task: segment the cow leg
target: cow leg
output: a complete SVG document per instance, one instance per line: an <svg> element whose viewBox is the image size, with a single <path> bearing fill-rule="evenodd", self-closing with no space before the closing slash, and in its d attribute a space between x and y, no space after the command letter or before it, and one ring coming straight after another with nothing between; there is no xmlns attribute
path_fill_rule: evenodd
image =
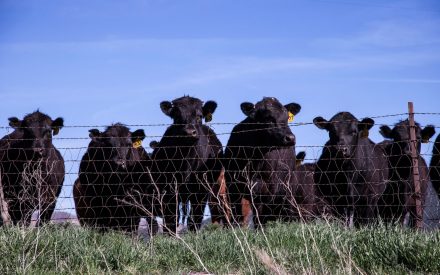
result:
<svg viewBox="0 0 440 275"><path fill-rule="evenodd" d="M369 198L367 205L365 216L366 218L366 223L370 223L370 224L377 221L378 215L378 205L379 197L376 197L376 196L372 198Z"/></svg>
<svg viewBox="0 0 440 275"><path fill-rule="evenodd" d="M12 224L15 225L16 225L23 221L22 220L23 216L21 211L20 210L20 205L14 203L13 205L12 202L9 206L9 213L11 220Z"/></svg>
<svg viewBox="0 0 440 275"><path fill-rule="evenodd" d="M214 185L209 201L210 202L211 220L213 224L221 224L226 225L230 223L231 214L230 211L230 205L228 201L226 184L224 176L224 172L223 169L217 181Z"/></svg>
<svg viewBox="0 0 440 275"><path fill-rule="evenodd" d="M241 217L243 217L241 224L244 227L249 227L251 223L253 214L252 205L251 199L249 198L243 197L241 200Z"/></svg>
<svg viewBox="0 0 440 275"><path fill-rule="evenodd" d="M265 225L270 221L274 221L278 219L280 216L279 207L273 205L273 202L265 202L263 203L259 203L258 206L254 207L254 222L255 228L261 228Z"/></svg>
<svg viewBox="0 0 440 275"><path fill-rule="evenodd" d="M148 225L148 233L150 236L150 237L158 233L159 227L158 223L155 217L154 216L152 217L147 217L145 218Z"/></svg>
<svg viewBox="0 0 440 275"><path fill-rule="evenodd" d="M403 227L409 227L410 223L410 219L411 215L409 211L405 211L404 214L404 216L402 218L402 223Z"/></svg>
<svg viewBox="0 0 440 275"><path fill-rule="evenodd" d="M161 209L163 221L163 227L164 233L166 233L172 236L176 234L177 234L178 219L179 209L179 203L177 197L177 192L171 192L169 193L164 195L163 200L159 203L161 204L159 208Z"/></svg>
<svg viewBox="0 0 440 275"><path fill-rule="evenodd" d="M54 202L48 205L43 205L43 206L40 211L41 211L39 214L39 218L36 224L38 227L49 222L55 209L56 203Z"/></svg>
<svg viewBox="0 0 440 275"><path fill-rule="evenodd" d="M163 217L164 225L164 232L168 233L169 235L173 235L177 234L177 230L178 218L177 214L174 212L178 209L177 208L175 204L174 211L172 210L165 211L165 213Z"/></svg>
<svg viewBox="0 0 440 275"><path fill-rule="evenodd" d="M204 212L206 205L206 195L202 194L203 195L197 195L192 198L194 198L191 202L191 214L189 217L189 230L194 231L200 230L204 214Z"/></svg>
<svg viewBox="0 0 440 275"><path fill-rule="evenodd" d="M234 182L235 183L230 183L227 187L229 200L231 209L231 222L234 224L240 225L242 221L242 211L241 213L242 206L241 201L243 196L242 185L238 183Z"/></svg>

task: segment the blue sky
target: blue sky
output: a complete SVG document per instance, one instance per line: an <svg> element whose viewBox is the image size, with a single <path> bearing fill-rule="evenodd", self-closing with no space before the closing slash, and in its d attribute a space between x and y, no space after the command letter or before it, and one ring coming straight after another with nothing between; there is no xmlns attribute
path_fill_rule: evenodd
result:
<svg viewBox="0 0 440 275"><path fill-rule="evenodd" d="M165 128L162 124L170 123L170 119L160 112L159 103L187 94L206 100L216 100L219 106L213 118L214 127L223 143L227 142L229 132L233 124L245 118L238 107L242 101L256 102L264 96L276 96L282 103L297 102L303 107L294 122L309 123L318 115L328 119L339 111L351 111L357 118L405 113L408 101L414 101L416 112L439 112L440 86L440 2L436 0L370 1L343 0L205 1L132 0L124 1L94 1L0 0L0 117L1 135L7 133L7 118L13 116L22 117L38 108L53 117L64 116L66 126L54 142L62 151L66 160L67 173L63 197L71 197L71 185L78 171L77 165L88 143L88 129L117 122L140 126L131 129L143 128L148 136L146 143L161 136ZM292 126L297 138L298 150L307 149L309 159L319 157L320 148L299 146L318 146L324 144L328 134L312 125ZM431 124L440 126L440 115L419 115L415 117L422 125ZM403 116L376 118L376 124L393 124ZM369 136L376 142L382 141L376 125ZM58 208L71 208L71 199L59 200ZM423 153L429 153L432 147L428 144L423 146Z"/></svg>

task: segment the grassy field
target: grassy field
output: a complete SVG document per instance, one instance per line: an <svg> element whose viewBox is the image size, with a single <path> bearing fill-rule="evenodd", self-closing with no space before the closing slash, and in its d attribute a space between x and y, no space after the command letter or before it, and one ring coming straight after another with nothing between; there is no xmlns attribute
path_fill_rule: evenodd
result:
<svg viewBox="0 0 440 275"><path fill-rule="evenodd" d="M5 274L19 273L24 274L102 274L106 273L121 274L138 274L142 273L165 274L176 274L200 272L247 274L292 273L329 273L333 274L372 273L400 274L405 273L440 273L440 232L417 232L396 227L386 228L382 226L350 230L334 225L317 223L313 224L273 224L261 231L208 227L198 234L186 234L181 239L162 236L157 236L148 242L113 232L104 234L75 226L49 225L39 229L0 228L0 273Z"/></svg>

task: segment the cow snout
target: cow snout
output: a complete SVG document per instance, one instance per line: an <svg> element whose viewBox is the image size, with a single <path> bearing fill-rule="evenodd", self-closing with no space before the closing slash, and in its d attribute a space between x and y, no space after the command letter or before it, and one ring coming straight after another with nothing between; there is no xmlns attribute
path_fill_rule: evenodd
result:
<svg viewBox="0 0 440 275"><path fill-rule="evenodd" d="M342 154L345 157L349 157L350 155L350 150L349 146L344 145L340 145L338 149L339 149L339 150Z"/></svg>
<svg viewBox="0 0 440 275"><path fill-rule="evenodd" d="M121 159L119 160L117 160L116 163L119 167L120 166L125 169L126 167L126 161Z"/></svg>
<svg viewBox="0 0 440 275"><path fill-rule="evenodd" d="M195 128L193 127L187 127L186 129L185 127L185 131L187 135L188 136L194 138L198 137L197 136L197 132Z"/></svg>
<svg viewBox="0 0 440 275"><path fill-rule="evenodd" d="M284 143L287 145L295 145L296 142L295 137L293 134L289 134L291 135L286 135L284 138Z"/></svg>
<svg viewBox="0 0 440 275"><path fill-rule="evenodd" d="M44 154L44 149L40 147L38 148L33 148L34 153L38 155L39 156L43 156Z"/></svg>

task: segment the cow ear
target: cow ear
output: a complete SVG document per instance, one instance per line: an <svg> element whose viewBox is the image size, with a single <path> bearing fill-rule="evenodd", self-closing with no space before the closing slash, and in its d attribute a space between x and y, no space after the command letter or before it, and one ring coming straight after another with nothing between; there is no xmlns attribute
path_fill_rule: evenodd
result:
<svg viewBox="0 0 440 275"><path fill-rule="evenodd" d="M172 108L172 103L168 101L163 101L160 103L160 107L163 113L166 115L171 117L172 110L173 106Z"/></svg>
<svg viewBox="0 0 440 275"><path fill-rule="evenodd" d="M146 137L145 133L143 129L139 129L137 130L133 132L132 132L131 136L132 142L140 141L144 140L145 136Z"/></svg>
<svg viewBox="0 0 440 275"><path fill-rule="evenodd" d="M97 140L101 135L100 131L97 129L90 129L89 132L89 136L93 141L97 141Z"/></svg>
<svg viewBox="0 0 440 275"><path fill-rule="evenodd" d="M430 138L435 135L435 127L432 125L428 125L421 131L422 141L424 143L428 143Z"/></svg>
<svg viewBox="0 0 440 275"><path fill-rule="evenodd" d="M10 126L15 129L17 129L21 127L22 121L21 121L16 117L11 117L7 120L9 120L9 126Z"/></svg>
<svg viewBox="0 0 440 275"><path fill-rule="evenodd" d="M202 108L203 114L203 116L205 120L205 122L210 122L212 119L212 115L215 111L217 107L217 103L214 101L207 101Z"/></svg>
<svg viewBox="0 0 440 275"><path fill-rule="evenodd" d="M159 143L158 141L154 140L152 141L151 141L149 145L150 147L150 148L154 149L158 147Z"/></svg>
<svg viewBox="0 0 440 275"><path fill-rule="evenodd" d="M300 166L304 160L306 155L306 152L304 151L300 151L296 156L296 166Z"/></svg>
<svg viewBox="0 0 440 275"><path fill-rule="evenodd" d="M393 139L392 130L389 126L385 125L382 125L379 132L384 138Z"/></svg>
<svg viewBox="0 0 440 275"><path fill-rule="evenodd" d="M254 104L249 102L245 102L241 103L240 107L242 111L246 116L250 116L253 112L255 108Z"/></svg>
<svg viewBox="0 0 440 275"><path fill-rule="evenodd" d="M318 127L320 129L328 130L329 126L329 122L325 119L322 117L317 117L313 119L313 121L314 125Z"/></svg>
<svg viewBox="0 0 440 275"><path fill-rule="evenodd" d="M364 118L361 122L358 123L358 129L360 133L361 138L368 138L369 134L369 130L373 127L375 122L374 121L373 119L366 117L368 118Z"/></svg>
<svg viewBox="0 0 440 275"><path fill-rule="evenodd" d="M359 130L370 130L374 125L375 121L373 119L366 117L368 118L364 118L358 125Z"/></svg>
<svg viewBox="0 0 440 275"><path fill-rule="evenodd" d="M57 118L53 121L51 126L53 131L53 135L57 135L58 134L60 129L64 126L64 122L63 118L59 117Z"/></svg>
<svg viewBox="0 0 440 275"><path fill-rule="evenodd" d="M301 108L301 106L299 104L295 103L290 103L284 106L288 111L294 115L296 115L300 112Z"/></svg>

